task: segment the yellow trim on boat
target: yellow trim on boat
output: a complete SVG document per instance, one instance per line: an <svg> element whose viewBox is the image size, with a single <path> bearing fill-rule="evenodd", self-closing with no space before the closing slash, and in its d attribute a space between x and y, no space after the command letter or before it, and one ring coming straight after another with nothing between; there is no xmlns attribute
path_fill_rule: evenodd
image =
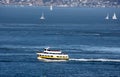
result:
<svg viewBox="0 0 120 77"><path fill-rule="evenodd" d="M52 55L38 55L38 58L49 59L57 59L68 60L70 58L68 56L64 56Z"/></svg>

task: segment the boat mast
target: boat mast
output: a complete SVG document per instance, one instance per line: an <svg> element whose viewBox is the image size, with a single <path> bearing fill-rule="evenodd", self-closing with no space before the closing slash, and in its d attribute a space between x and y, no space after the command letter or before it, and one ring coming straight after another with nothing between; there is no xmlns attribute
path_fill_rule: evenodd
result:
<svg viewBox="0 0 120 77"><path fill-rule="evenodd" d="M117 19L115 12L112 18L113 20Z"/></svg>
<svg viewBox="0 0 120 77"><path fill-rule="evenodd" d="M109 14L107 14L107 17L106 15L105 19L109 19Z"/></svg>

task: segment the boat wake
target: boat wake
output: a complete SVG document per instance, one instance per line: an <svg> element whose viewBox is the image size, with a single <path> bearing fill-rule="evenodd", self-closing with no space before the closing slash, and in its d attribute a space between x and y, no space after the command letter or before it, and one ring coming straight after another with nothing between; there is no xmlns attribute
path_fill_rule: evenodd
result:
<svg viewBox="0 0 120 77"><path fill-rule="evenodd" d="M79 59L72 58L68 60L72 61L76 61L87 62L120 62L120 59L101 59L103 58L99 59L83 59L81 58Z"/></svg>

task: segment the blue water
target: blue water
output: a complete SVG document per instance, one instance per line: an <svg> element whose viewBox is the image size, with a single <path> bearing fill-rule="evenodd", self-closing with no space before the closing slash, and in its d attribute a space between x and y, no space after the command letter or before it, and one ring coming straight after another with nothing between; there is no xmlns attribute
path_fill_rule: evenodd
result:
<svg viewBox="0 0 120 77"><path fill-rule="evenodd" d="M119 8L63 8L55 7L52 12L51 10L50 12L49 7L30 7L24 6L26 7L12 6L0 6L0 77L120 77L120 12ZM44 62L37 60L37 56L36 53L40 50L41 52L44 48L49 46L53 49L58 49L63 51L63 52L68 54L70 58L70 60L65 62ZM109 13L111 18L114 12L116 13L118 20L114 20L110 19L109 20L105 20L106 14ZM41 20L39 19L41 15L42 12L44 12L46 20Z"/></svg>

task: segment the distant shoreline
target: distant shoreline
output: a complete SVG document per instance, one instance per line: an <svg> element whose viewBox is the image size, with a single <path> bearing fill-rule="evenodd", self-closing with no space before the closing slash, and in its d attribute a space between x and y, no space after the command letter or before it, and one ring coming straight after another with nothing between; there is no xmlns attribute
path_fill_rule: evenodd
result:
<svg viewBox="0 0 120 77"><path fill-rule="evenodd" d="M102 7L98 6L100 7L93 6L71 6L73 7L69 6L52 6L54 7L67 8L120 8L120 6L112 6L114 7L110 6L103 7L101 6ZM43 6L41 5L42 6L38 5L40 6L35 5L29 6L31 5L20 5L10 4L8 5L4 4L0 4L0 6L5 6L6 7L10 6L21 7L51 7L49 6Z"/></svg>

